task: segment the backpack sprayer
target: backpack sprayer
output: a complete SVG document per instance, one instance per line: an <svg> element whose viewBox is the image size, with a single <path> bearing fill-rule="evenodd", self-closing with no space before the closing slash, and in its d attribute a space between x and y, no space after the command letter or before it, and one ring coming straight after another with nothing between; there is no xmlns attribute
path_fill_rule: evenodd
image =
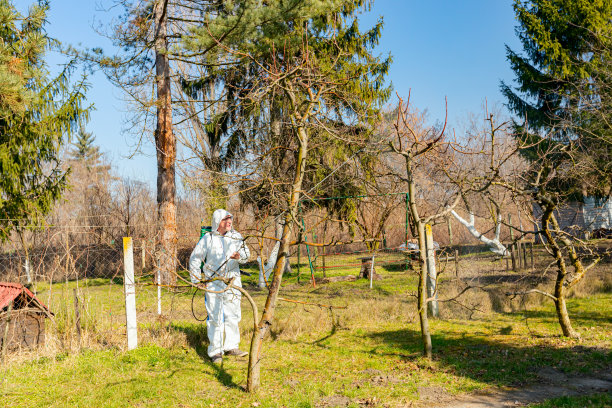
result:
<svg viewBox="0 0 612 408"><path fill-rule="evenodd" d="M202 219L202 222L200 230L200 239L202 239L206 233L211 233L212 231L212 227L210 226L206 226L204 225L204 221ZM232 258L228 258L214 271L212 276L216 275L221 269L221 268L227 264L227 262ZM204 274L204 269L205 263L203 259L200 266L200 270L203 277ZM239 269L240 274L243 275L251 277L253 275L249 273L244 271L243 271ZM245 245L243 239L242 244L243 245Z"/></svg>

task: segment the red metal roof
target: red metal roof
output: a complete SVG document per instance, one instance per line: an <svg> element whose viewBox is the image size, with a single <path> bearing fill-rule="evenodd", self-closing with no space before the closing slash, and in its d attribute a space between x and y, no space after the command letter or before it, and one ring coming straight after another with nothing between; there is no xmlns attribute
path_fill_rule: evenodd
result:
<svg viewBox="0 0 612 408"><path fill-rule="evenodd" d="M29 289L22 285L18 283L10 282L0 282L0 310L7 306L22 294L28 300L27 304L31 300L35 301L34 303L45 309L45 310L49 312L49 310Z"/></svg>

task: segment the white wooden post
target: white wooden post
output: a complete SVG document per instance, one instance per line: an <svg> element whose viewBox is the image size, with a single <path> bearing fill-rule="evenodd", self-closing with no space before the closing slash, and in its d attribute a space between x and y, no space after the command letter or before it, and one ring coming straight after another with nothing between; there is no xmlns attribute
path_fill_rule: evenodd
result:
<svg viewBox="0 0 612 408"><path fill-rule="evenodd" d="M372 255L371 265L370 272L370 289L372 289L373 276L374 270L374 263L375 257L376 256Z"/></svg>
<svg viewBox="0 0 612 408"><path fill-rule="evenodd" d="M438 317L439 309L437 299L437 294L433 297L436 287L436 279L437 275L435 261L435 253L433 237L431 226L428 223L425 227L426 242L427 260L427 275L426 279L427 293L428 298L435 297L428 304L428 308L429 312L432 317Z"/></svg>
<svg viewBox="0 0 612 408"><path fill-rule="evenodd" d="M133 254L133 243L131 237L123 237L124 261L124 284L125 300L126 316L127 342L128 350L131 350L137 347L137 325L135 299L134 263Z"/></svg>
<svg viewBox="0 0 612 408"><path fill-rule="evenodd" d="M146 241L144 240L142 241L141 250L141 259L142 267L143 273L146 268Z"/></svg>

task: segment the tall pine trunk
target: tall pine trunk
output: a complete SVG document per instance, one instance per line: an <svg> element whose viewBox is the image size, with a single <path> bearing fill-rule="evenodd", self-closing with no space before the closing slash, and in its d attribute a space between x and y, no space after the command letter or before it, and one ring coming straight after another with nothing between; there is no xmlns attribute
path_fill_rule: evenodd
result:
<svg viewBox="0 0 612 408"><path fill-rule="evenodd" d="M157 0L154 7L155 17L155 55L157 99L157 125L155 133L156 150L158 174L157 178L158 232L157 266L159 270L160 284L171 285L176 282L177 236L175 194L176 196L175 175L176 143L172 128L171 90L169 61L167 53L167 16L168 0Z"/></svg>

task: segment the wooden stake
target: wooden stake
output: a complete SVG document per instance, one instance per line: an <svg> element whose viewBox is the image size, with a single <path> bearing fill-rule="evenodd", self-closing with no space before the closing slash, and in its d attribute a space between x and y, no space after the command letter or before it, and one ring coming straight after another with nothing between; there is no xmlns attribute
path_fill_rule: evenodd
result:
<svg viewBox="0 0 612 408"><path fill-rule="evenodd" d="M372 289L373 276L374 270L374 263L375 255L372 255L371 265L370 270L370 289Z"/></svg>
<svg viewBox="0 0 612 408"><path fill-rule="evenodd" d="M124 285L125 299L126 317L127 339L127 345L129 351L137 347L137 325L135 299L134 263L133 258L133 243L131 237L123 237L124 261ZM158 274L158 290L160 287L159 276Z"/></svg>
<svg viewBox="0 0 612 408"><path fill-rule="evenodd" d="M454 253L454 257L455 267L456 277L459 277L459 258L458 249L455 249Z"/></svg>
<svg viewBox="0 0 612 408"><path fill-rule="evenodd" d="M73 290L74 299L75 317L75 325L77 334L79 341L79 345L81 341L81 327L80 314L79 301L78 297L77 290L75 287Z"/></svg>
<svg viewBox="0 0 612 408"><path fill-rule="evenodd" d="M534 244L532 241L530 244L530 249L531 265L532 270L534 267Z"/></svg>
<svg viewBox="0 0 612 408"><path fill-rule="evenodd" d="M6 323L2 342L2 361L5 361L7 349L8 349L8 336L9 328L11 320L12 309L13 307L13 302L11 301L8 306L7 313Z"/></svg>

